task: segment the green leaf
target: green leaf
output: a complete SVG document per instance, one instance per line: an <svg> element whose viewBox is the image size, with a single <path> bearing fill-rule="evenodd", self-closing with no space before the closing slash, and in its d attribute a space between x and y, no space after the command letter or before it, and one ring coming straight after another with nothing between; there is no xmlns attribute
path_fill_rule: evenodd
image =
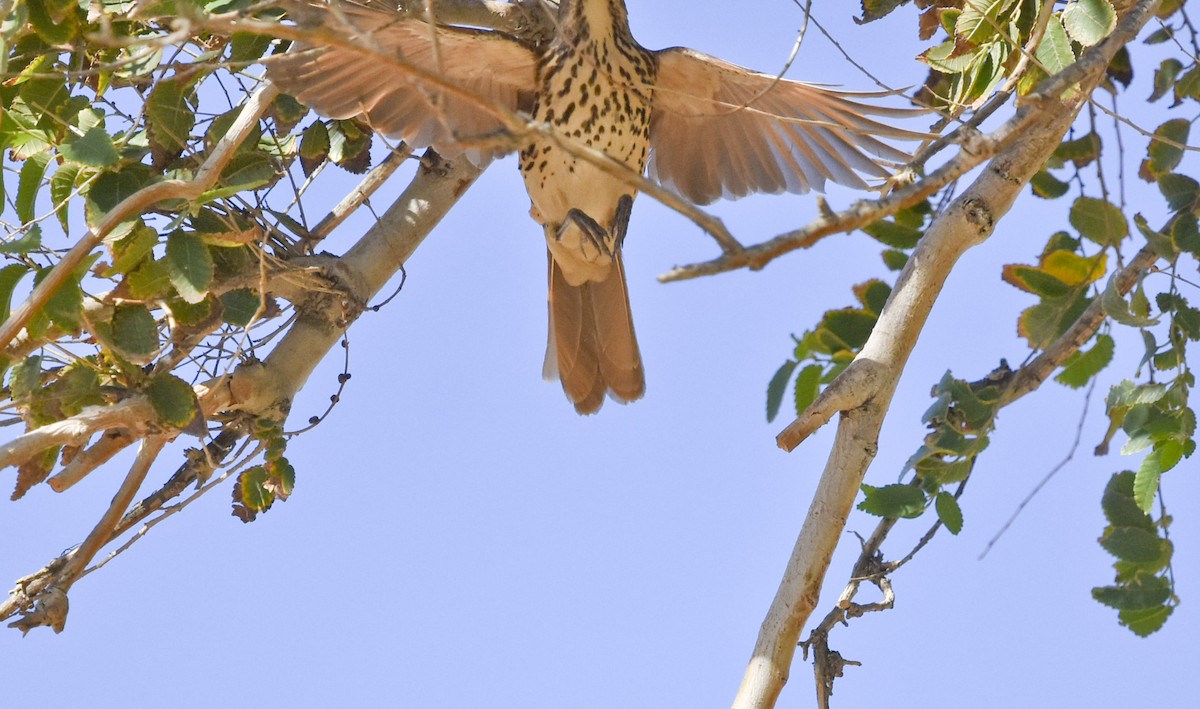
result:
<svg viewBox="0 0 1200 709"><path fill-rule="evenodd" d="M1062 13L1063 23L1068 34L1076 41L1086 47L1094 45L1110 33L1115 26L1116 14L1109 0L1071 0Z"/></svg>
<svg viewBox="0 0 1200 709"><path fill-rule="evenodd" d="M1112 527L1108 529L1100 540L1101 546L1108 552L1122 561L1141 563L1157 562L1162 559L1164 552L1164 541L1154 533L1141 528L1125 527Z"/></svg>
<svg viewBox="0 0 1200 709"><path fill-rule="evenodd" d="M166 303L176 324L187 327L193 326L207 321L213 314L215 299L209 296L197 303L189 303L179 298L172 298Z"/></svg>
<svg viewBox="0 0 1200 709"><path fill-rule="evenodd" d="M274 500L274 495L266 486L268 474L264 466L259 465L248 469L239 477L239 483L241 502L250 509L259 512L269 509Z"/></svg>
<svg viewBox="0 0 1200 709"><path fill-rule="evenodd" d="M27 399L31 394L41 390L42 366L42 357L36 355L27 358L13 366L9 375L9 386L12 399L17 400Z"/></svg>
<svg viewBox="0 0 1200 709"><path fill-rule="evenodd" d="M918 518L925 510L927 503L925 495L920 488L911 485L895 484L878 487L862 484L862 489L865 495L864 500L858 505L858 509L873 515L888 518Z"/></svg>
<svg viewBox="0 0 1200 709"><path fill-rule="evenodd" d="M189 303L197 303L204 299L212 282L214 273L214 264L208 248L201 239L193 234L177 231L168 236L166 251L166 266L172 283L182 298Z"/></svg>
<svg viewBox="0 0 1200 709"><path fill-rule="evenodd" d="M1148 168L1152 176L1156 178L1171 171L1177 167L1183 156L1190 132L1190 122L1185 119L1174 119L1165 122L1156 129L1154 134L1155 138L1150 144L1148 150Z"/></svg>
<svg viewBox="0 0 1200 709"><path fill-rule="evenodd" d="M0 240L0 254L27 254L40 248L42 243L42 230L39 224L31 224L18 238L10 240Z"/></svg>
<svg viewBox="0 0 1200 709"><path fill-rule="evenodd" d="M1069 161L1077 168L1082 168L1099 158L1102 151L1102 140L1098 134L1093 131L1085 135L1075 139L1061 142L1054 152L1053 157L1058 160Z"/></svg>
<svg viewBox="0 0 1200 709"><path fill-rule="evenodd" d="M271 182L277 177L274 163L263 153L238 153L225 168L219 181L220 186L206 192L200 198L205 202L234 195L244 191L255 189Z"/></svg>
<svg viewBox="0 0 1200 709"><path fill-rule="evenodd" d="M105 277L130 273L152 255L152 250L158 243L158 233L140 221L131 231L111 244L111 248L113 259L111 267L104 272Z"/></svg>
<svg viewBox="0 0 1200 709"><path fill-rule="evenodd" d="M1070 222L1079 232L1083 236L1103 246L1117 246L1123 238L1129 235L1128 225L1124 215L1118 207L1102 199L1087 197L1078 197L1072 206L1069 217Z"/></svg>
<svg viewBox="0 0 1200 709"><path fill-rule="evenodd" d="M767 393L767 421L772 422L777 415L781 406L783 395L793 372L798 363L792 360L787 360L774 374L769 383Z"/></svg>
<svg viewBox="0 0 1200 709"><path fill-rule="evenodd" d="M195 115L188 104L191 88L179 80L171 79L159 81L152 91L145 104L149 137L155 164L161 166L181 153L187 143L195 123Z"/></svg>
<svg viewBox="0 0 1200 709"><path fill-rule="evenodd" d="M123 200L158 179L149 166L138 164L129 166L118 172L103 173L93 182L87 194L87 217L89 226L95 227L106 214L114 208Z"/></svg>
<svg viewBox="0 0 1200 709"><path fill-rule="evenodd" d="M146 394L161 422L176 428L184 428L201 414L197 397L192 387L186 382L171 374L159 374L153 378L146 388Z"/></svg>
<svg viewBox="0 0 1200 709"><path fill-rule="evenodd" d="M1098 337L1095 345L1086 352L1077 352L1067 359L1062 370L1054 379L1059 383L1069 387L1078 389L1084 386L1111 362L1114 352L1115 343L1111 336L1103 334Z"/></svg>
<svg viewBox="0 0 1200 709"><path fill-rule="evenodd" d="M249 324L260 308L261 300L253 290L247 289L237 289L224 293L219 297L223 308L222 317L225 322L236 327L244 327Z"/></svg>
<svg viewBox="0 0 1200 709"><path fill-rule="evenodd" d="M144 305L136 304L116 306L108 334L114 347L122 354L135 363L144 363L159 350L159 337L156 320Z"/></svg>
<svg viewBox="0 0 1200 709"><path fill-rule="evenodd" d="M1031 189L1035 195L1044 199L1055 199L1064 195L1070 190L1070 183L1059 180L1046 170L1041 170L1033 176L1030 182Z"/></svg>
<svg viewBox="0 0 1200 709"><path fill-rule="evenodd" d="M963 515L957 500L952 494L943 491L938 493L935 499L935 508L939 518L951 534L956 535L961 531L963 524Z"/></svg>
<svg viewBox="0 0 1200 709"><path fill-rule="evenodd" d="M26 274L30 272L30 268L22 264L11 264L0 268L0 322L7 321L10 313L12 296L18 283Z"/></svg>
<svg viewBox="0 0 1200 709"><path fill-rule="evenodd" d="M1047 26L1041 42L1036 51L1035 56L1048 74L1053 75L1064 69L1075 61L1075 55L1071 45L1071 41L1067 34L1060 18L1056 15L1051 17L1050 21Z"/></svg>
<svg viewBox="0 0 1200 709"><path fill-rule="evenodd" d="M1171 222L1171 239L1172 249L1171 258L1173 259L1175 250L1195 255L1200 253L1200 225L1195 214L1191 211L1183 211L1178 213Z"/></svg>
<svg viewBox="0 0 1200 709"><path fill-rule="evenodd" d="M1071 290L1070 286L1042 269L1022 264L1006 264L1002 270L1002 280L1022 290L1036 295L1054 297L1068 295Z"/></svg>
<svg viewBox="0 0 1200 709"><path fill-rule="evenodd" d="M1173 607L1166 605L1142 610L1122 610L1119 614L1120 623L1127 627L1138 636L1146 637L1160 629L1165 623L1173 611Z"/></svg>
<svg viewBox="0 0 1200 709"><path fill-rule="evenodd" d="M311 175L321 163L328 158L330 149L330 138L328 129L323 122L318 121L303 130L299 152L302 169L306 177Z"/></svg>
<svg viewBox="0 0 1200 709"><path fill-rule="evenodd" d="M1143 574L1128 584L1096 588L1092 590L1093 598L1103 604L1118 610L1144 610L1159 607L1166 603L1172 596L1170 583L1163 577Z"/></svg>
<svg viewBox="0 0 1200 709"><path fill-rule="evenodd" d="M902 251L894 249L888 249L883 251L881 255L885 265L889 270L896 271L902 270L907 263L909 256Z"/></svg>
<svg viewBox="0 0 1200 709"><path fill-rule="evenodd" d="M1115 286L1115 278L1110 278L1101 298L1106 314L1115 321L1121 324L1133 327L1149 327L1158 323L1158 318L1153 318L1135 315L1131 310L1129 304Z"/></svg>
<svg viewBox="0 0 1200 709"><path fill-rule="evenodd" d="M1174 58L1163 60L1155 72L1152 93L1148 99L1149 103L1156 101L1164 96L1174 87L1176 79L1183 66L1179 60Z"/></svg>
<svg viewBox="0 0 1200 709"><path fill-rule="evenodd" d="M872 279L853 287L854 293L867 312L877 316L881 313L891 293L891 287L879 279Z"/></svg>
<svg viewBox="0 0 1200 709"><path fill-rule="evenodd" d="M887 246L897 249L911 249L916 245L922 234L920 229L902 225L890 220L880 220L861 229L866 233Z"/></svg>
<svg viewBox="0 0 1200 709"><path fill-rule="evenodd" d="M46 302L43 311L55 325L68 332L73 332L78 329L82 312L83 296L80 284L82 273L74 273L66 279ZM39 272L35 283L48 275L51 269L47 268Z"/></svg>
<svg viewBox="0 0 1200 709"><path fill-rule="evenodd" d="M1101 504L1107 521L1115 527L1139 528L1154 533L1155 527L1153 520L1139 507L1134 499L1134 486L1135 474L1131 471L1123 471L1112 476L1104 491Z"/></svg>
<svg viewBox="0 0 1200 709"><path fill-rule="evenodd" d="M110 136L101 126L95 126L86 131L82 136L74 136L60 146L59 151L63 158L69 161L92 167L103 168L115 166L119 161L119 156Z"/></svg>
<svg viewBox="0 0 1200 709"><path fill-rule="evenodd" d="M18 183L18 190L15 204L18 221L23 224L28 224L36 219L36 201L38 193L44 183L45 174L51 157L50 153L43 152L29 157L25 162L20 171Z"/></svg>
<svg viewBox="0 0 1200 709"><path fill-rule="evenodd" d="M1182 443L1175 439L1161 440L1155 445L1154 450L1144 458L1134 481L1134 498L1140 508L1148 514L1152 508L1158 489L1159 479L1161 475L1176 466L1182 458L1184 450Z"/></svg>
<svg viewBox="0 0 1200 709"><path fill-rule="evenodd" d="M997 32L996 28L1003 25L999 17L1014 4L1017 0L966 0L963 4L961 13L955 25L955 31L958 36L973 44L980 44L995 36Z"/></svg>
<svg viewBox="0 0 1200 709"><path fill-rule="evenodd" d="M1173 261L1177 254L1176 248L1172 237L1150 228L1145 218L1140 214L1136 214L1134 218L1135 225L1146 240L1148 244L1158 256L1168 261Z"/></svg>
<svg viewBox="0 0 1200 709"><path fill-rule="evenodd" d="M1200 183L1188 176L1175 173L1169 173L1161 176L1157 180L1159 189L1166 200L1169 208L1174 211L1194 208L1200 196Z"/></svg>
<svg viewBox="0 0 1200 709"><path fill-rule="evenodd" d="M823 367L815 364L804 367L796 379L794 393L795 410L798 417L818 396L820 383L823 375Z"/></svg>
<svg viewBox="0 0 1200 709"><path fill-rule="evenodd" d="M845 308L826 312L822 320L821 326L835 335L851 349L856 350L860 349L869 337L877 319L875 315L861 309Z"/></svg>
<svg viewBox="0 0 1200 709"><path fill-rule="evenodd" d="M56 213L64 232L70 233L69 220L69 201L82 172L82 168L79 164L67 163L58 167L50 179L50 196L55 207Z"/></svg>

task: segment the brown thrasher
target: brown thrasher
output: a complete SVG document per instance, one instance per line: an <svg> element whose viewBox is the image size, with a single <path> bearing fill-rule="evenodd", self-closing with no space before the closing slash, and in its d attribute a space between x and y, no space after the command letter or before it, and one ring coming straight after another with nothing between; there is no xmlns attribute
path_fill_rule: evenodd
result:
<svg viewBox="0 0 1200 709"><path fill-rule="evenodd" d="M324 115L339 119L361 116L377 131L417 147L431 146L446 157L464 156L479 166L504 152L495 139L504 129L492 105L526 113L553 133L536 133L521 148L520 168L532 203L531 214L544 228L549 254L549 340L543 373L548 380L557 377L579 414L597 412L606 394L621 402L635 401L645 393L644 372L632 322L621 252L636 186L562 147L565 141L595 149L695 203L706 204L720 197L738 198L752 192L805 192L823 187L826 180L865 189L860 173L885 178L890 172L863 151L896 163L909 157L874 136L916 140L925 136L879 123L867 116L908 117L914 110L871 106L857 100L882 95L849 93L757 73L686 48L647 51L630 34L624 0L561 0L554 40L539 48L505 33L427 24L366 3L339 0L326 4L310 1L305 9L336 29L348 30L367 52L341 46L298 49L268 61L268 78L283 90ZM372 67L373 52L385 52L486 100L476 101L392 66Z"/></svg>

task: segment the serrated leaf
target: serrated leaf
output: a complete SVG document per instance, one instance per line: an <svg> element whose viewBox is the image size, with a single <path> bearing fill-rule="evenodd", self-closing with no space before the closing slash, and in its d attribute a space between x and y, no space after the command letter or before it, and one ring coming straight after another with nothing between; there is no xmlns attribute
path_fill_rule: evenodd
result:
<svg viewBox="0 0 1200 709"><path fill-rule="evenodd" d="M1060 72L1075 61L1075 57L1071 42L1059 17L1054 14L1047 25L1042 40L1035 53L1036 57L1047 74L1052 75Z"/></svg>
<svg viewBox="0 0 1200 709"><path fill-rule="evenodd" d="M181 153L188 141L195 122L195 115L187 103L192 89L179 80L160 80L145 103L149 136L155 165L162 166Z"/></svg>
<svg viewBox="0 0 1200 709"><path fill-rule="evenodd" d="M145 300L153 299L167 294L172 288L171 277L165 264L158 260L145 260L126 277L126 282L133 297L138 299Z"/></svg>
<svg viewBox="0 0 1200 709"><path fill-rule="evenodd" d="M1096 132L1092 131L1085 135L1075 139L1062 141L1052 154L1055 159L1063 161L1069 161L1077 168L1082 168L1099 158L1102 151L1102 140Z"/></svg>
<svg viewBox="0 0 1200 709"><path fill-rule="evenodd" d="M798 362L791 360L784 362L772 377L769 383L767 393L767 406L766 413L768 422L772 422L778 414L787 385Z"/></svg>
<svg viewBox="0 0 1200 709"><path fill-rule="evenodd" d="M918 518L925 510L927 503L925 495L920 488L911 485L897 484L875 487L865 484L861 486L865 496L864 500L857 505L858 509L873 515L888 518Z"/></svg>
<svg viewBox="0 0 1200 709"><path fill-rule="evenodd" d="M1033 176L1030 182L1031 189L1036 196L1045 199L1056 199L1066 194L1070 188L1070 183L1059 180L1046 170L1041 170Z"/></svg>
<svg viewBox="0 0 1200 709"><path fill-rule="evenodd" d="M881 313L891 293L891 287L879 279L873 279L852 287L855 295L867 312L877 316Z"/></svg>
<svg viewBox="0 0 1200 709"><path fill-rule="evenodd" d="M1110 33L1115 26L1116 14L1109 0L1071 0L1062 13L1063 24L1070 37L1085 47L1094 45Z"/></svg>
<svg viewBox="0 0 1200 709"><path fill-rule="evenodd" d="M823 367L815 364L804 367L796 378L794 390L794 403L797 416L801 414L817 397L821 380L823 375Z"/></svg>
<svg viewBox="0 0 1200 709"><path fill-rule="evenodd" d="M1103 333L1098 337L1095 345L1086 352L1077 352L1066 360L1062 371L1054 378L1059 383L1072 388L1080 388L1084 386L1111 362L1114 352L1115 344L1113 338Z"/></svg>
<svg viewBox="0 0 1200 709"><path fill-rule="evenodd" d="M73 332L78 329L82 312L83 294L80 285L81 273L74 273L66 279L50 297L46 302L43 311L55 325L68 332ZM49 275L51 268L39 272L36 282Z"/></svg>
<svg viewBox="0 0 1200 709"><path fill-rule="evenodd" d="M69 200L76 187L76 183L82 172L82 167L78 164L66 163L56 169L50 180L50 196L55 207L56 213L64 232L70 233L69 220Z"/></svg>
<svg viewBox="0 0 1200 709"><path fill-rule="evenodd" d="M1116 246L1129 234L1128 225L1124 215L1118 207L1102 199L1087 197L1078 197L1072 206L1069 216L1070 224L1077 229L1081 235L1103 246Z"/></svg>
<svg viewBox="0 0 1200 709"><path fill-rule="evenodd" d="M1181 460L1183 453L1183 445L1177 440L1169 439L1157 443L1154 448L1143 460L1136 475L1133 488L1135 500L1140 508L1147 513L1151 511L1158 489L1161 475L1175 466Z"/></svg>
<svg viewBox="0 0 1200 709"><path fill-rule="evenodd" d="M188 383L171 374L159 374L153 378L146 388L145 393L162 423L177 428L187 427L201 413L198 400L194 391Z"/></svg>
<svg viewBox="0 0 1200 709"><path fill-rule="evenodd" d="M36 202L37 196L44 182L45 174L51 157L49 153L44 152L31 156L26 160L19 173L18 188L15 204L18 221L23 224L31 223L36 217Z"/></svg>
<svg viewBox="0 0 1200 709"><path fill-rule="evenodd" d="M1135 315L1131 310L1129 305L1115 285L1115 277L1110 278L1101 298L1106 314L1115 321L1121 324L1133 327L1149 327L1158 323L1158 318L1152 318Z"/></svg>
<svg viewBox="0 0 1200 709"><path fill-rule="evenodd" d="M43 360L41 356L34 355L26 358L12 367L9 374L9 387L12 400L20 400L28 398L31 394L41 389L42 364Z"/></svg>
<svg viewBox="0 0 1200 709"><path fill-rule="evenodd" d="M938 493L935 499L935 508L939 518L948 531L954 535L958 535L963 526L963 515L957 500L952 494L943 491Z"/></svg>
<svg viewBox="0 0 1200 709"><path fill-rule="evenodd" d="M859 350L869 337L877 319L874 315L862 309L846 308L826 312L822 319L821 326L835 335L852 350Z"/></svg>
<svg viewBox="0 0 1200 709"><path fill-rule="evenodd" d="M317 121L303 131L299 150L299 155L303 171L306 177L310 176L322 162L328 158L330 149L330 138L328 129L323 122Z"/></svg>
<svg viewBox="0 0 1200 709"><path fill-rule="evenodd" d="M130 232L119 239L111 243L112 265L103 273L107 277L122 274L127 274L139 266L146 259L151 257L153 248L158 244L158 235L156 231L143 223L139 222Z"/></svg>
<svg viewBox="0 0 1200 709"><path fill-rule="evenodd" d="M32 269L22 264L11 264L0 268L0 322L7 321L10 313L12 296L18 283Z"/></svg>
<svg viewBox="0 0 1200 709"><path fill-rule="evenodd" d="M1175 173L1168 173L1159 177L1157 181L1160 192L1166 200L1169 208L1174 211L1179 211L1195 207L1200 196L1200 183L1188 176Z"/></svg>
<svg viewBox="0 0 1200 709"><path fill-rule="evenodd" d="M1023 264L1006 264L1002 270L1002 280L1019 289L1036 295L1052 297L1067 295L1071 289L1066 283L1041 269Z"/></svg>
<svg viewBox="0 0 1200 709"><path fill-rule="evenodd" d="M1134 486L1135 474L1131 471L1123 471L1112 476L1104 491L1101 503L1103 511L1108 522L1115 527L1139 528L1154 533L1155 527L1153 520L1139 507L1134 499Z"/></svg>
<svg viewBox="0 0 1200 709"><path fill-rule="evenodd" d="M1200 254L1200 225L1195 214L1191 211L1183 211L1178 213L1171 222L1171 242L1174 250L1194 254Z"/></svg>
<svg viewBox="0 0 1200 709"><path fill-rule="evenodd" d="M1154 77L1152 93L1148 99L1150 103L1158 100L1164 96L1171 90L1175 83L1176 78L1183 67L1182 63L1178 59L1170 58L1162 61L1160 65L1156 70Z"/></svg>
<svg viewBox="0 0 1200 709"><path fill-rule="evenodd" d="M90 227L96 227L103 217L123 200L158 179L149 166L139 164L129 166L118 172L103 173L93 182L87 194L86 216Z"/></svg>
<svg viewBox="0 0 1200 709"><path fill-rule="evenodd" d="M1177 254L1176 248L1172 237L1150 228L1145 218L1140 214L1136 214L1134 218L1135 225L1146 240L1148 245L1153 249L1156 255L1168 261L1173 261Z"/></svg>
<svg viewBox="0 0 1200 709"><path fill-rule="evenodd" d="M910 249L914 247L923 233L919 229L902 225L890 220L881 220L865 226L862 230L873 238L887 246L897 249Z"/></svg>
<svg viewBox="0 0 1200 709"><path fill-rule="evenodd" d="M274 500L274 495L266 486L268 474L264 466L258 465L248 469L239 476L237 487L240 491L240 502L250 509L256 512L261 512L269 509Z"/></svg>
<svg viewBox="0 0 1200 709"><path fill-rule="evenodd" d="M1096 588L1092 590L1093 598L1102 604L1118 610L1145 610L1162 606L1172 596L1169 582L1164 578L1157 576L1144 574L1128 584Z"/></svg>
<svg viewBox="0 0 1200 709"><path fill-rule="evenodd" d="M165 262L171 282L184 300L190 303L198 303L204 299L213 280L214 266L211 255L203 240L193 234L177 231L168 236Z"/></svg>
<svg viewBox="0 0 1200 709"><path fill-rule="evenodd" d="M159 348L159 338L157 324L153 316L144 305L136 304L116 306L110 326L110 336L113 346L135 363L145 363L148 357L156 353Z"/></svg>
<svg viewBox="0 0 1200 709"><path fill-rule="evenodd" d="M40 248L42 243L42 230L39 224L31 224L23 233L19 232L18 238L0 240L0 254L27 254Z"/></svg>
<svg viewBox="0 0 1200 709"><path fill-rule="evenodd" d="M1090 284L1099 280L1105 273L1107 269L1107 257L1103 251L1092 257L1085 257L1071 251L1063 250L1055 250L1044 254L1040 260L1040 269L1071 287Z"/></svg>
<svg viewBox="0 0 1200 709"><path fill-rule="evenodd" d="M1173 607L1166 605L1142 610L1122 610L1118 616L1121 623L1137 635L1141 637L1146 637L1162 628L1173 611Z"/></svg>
<svg viewBox="0 0 1200 709"><path fill-rule="evenodd" d="M63 158L72 162L96 168L105 168L115 166L119 161L119 156L111 137L102 126L95 126L86 131L82 136L74 136L60 146L59 151Z"/></svg>
<svg viewBox="0 0 1200 709"><path fill-rule="evenodd" d="M1164 553L1164 541L1153 532L1141 528L1129 527L1113 527L1106 530L1105 534L1100 540L1101 546L1109 553L1123 561L1138 563L1149 563L1161 560Z"/></svg>
<svg viewBox="0 0 1200 709"><path fill-rule="evenodd" d="M258 311L262 302L257 293L249 289L237 289L224 293L219 297L223 308L222 317L225 322L236 327L244 327L249 324L254 316Z"/></svg>
<svg viewBox="0 0 1200 709"><path fill-rule="evenodd" d="M1154 132L1154 137L1148 148L1148 166L1151 173L1155 178L1172 171L1179 163L1183 156L1190 132L1190 122L1185 119L1172 119L1161 124Z"/></svg>
<svg viewBox="0 0 1200 709"><path fill-rule="evenodd" d="M881 257L886 267L890 270L895 271L899 271L903 269L907 263L909 256L902 251L894 249L887 249L882 252Z"/></svg>

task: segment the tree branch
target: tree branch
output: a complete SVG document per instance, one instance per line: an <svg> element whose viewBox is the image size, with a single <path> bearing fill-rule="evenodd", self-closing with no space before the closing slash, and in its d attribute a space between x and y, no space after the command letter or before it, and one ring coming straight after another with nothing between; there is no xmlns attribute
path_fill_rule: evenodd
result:
<svg viewBox="0 0 1200 709"><path fill-rule="evenodd" d="M992 160L983 174L936 219L914 251L865 346L842 376L849 377L851 368L882 368L879 386L861 398L864 403L854 409L842 411L834 445L776 595L761 628L755 649L733 705L737 709L773 707L787 680L799 634L814 608L829 564L867 468L874 455L882 422L907 358L952 267L966 250L988 238L1029 180L1056 147L1085 99L1100 81L1114 53L1136 35L1153 14L1158 0L1137 3L1121 20L1112 35L1087 51L1076 64L1050 79L1019 113L1023 114L1021 140L1008 139L1009 147ZM1060 91L1078 82L1084 85L1069 101L1054 100L1046 91Z"/></svg>

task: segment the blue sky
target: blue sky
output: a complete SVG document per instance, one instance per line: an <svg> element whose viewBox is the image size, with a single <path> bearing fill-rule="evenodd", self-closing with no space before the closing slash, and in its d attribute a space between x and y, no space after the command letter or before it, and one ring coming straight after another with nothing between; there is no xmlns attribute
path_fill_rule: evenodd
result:
<svg viewBox="0 0 1200 709"><path fill-rule="evenodd" d="M544 243L511 157L491 167L410 262L405 290L381 312L367 314L350 330L350 381L330 419L289 445L298 481L294 496L249 526L229 516L228 487L215 491L156 528L130 551L74 587L66 633L0 634L0 703L16 706L50 695L65 704L110 708L150 698L178 708L244 701L275 707L357 702L400 707L723 707L732 699L830 447L831 427L789 455L778 450L763 415L765 383L790 351L790 334L814 325L823 311L850 303L852 285L888 273L865 235L837 236L765 268L666 286L654 279L673 265L712 258L718 249L697 227L646 198L638 199L626 247L627 277L649 383L645 400L576 417L557 385L540 381L545 335ZM1200 620L1190 602L1200 591L1200 496L1192 460L1165 478L1182 605L1159 634L1142 640L1116 625L1115 613L1090 600L1090 589L1111 580L1111 560L1094 542L1104 527L1098 499L1109 475L1138 461L1090 455L1105 428L1102 389L1092 399L1079 450L982 562L979 553L1033 486L1069 452L1083 405L1082 394L1052 384L1006 410L963 500L967 524L959 537L941 536L895 578L896 608L837 629L830 642L847 658L863 661L835 685L836 706L864 706L887 693L890 707L1177 705L1194 691L1185 669L1200 661ZM999 280L1001 264L1034 259L1051 231L1066 227L1065 205L1025 196L988 242L968 253L952 276L901 382L867 482L891 483L920 441L930 388L948 368L967 380L982 377L1005 356L1015 365L1027 352L1015 333L1015 316L1033 301ZM784 0L730 6L661 0L630 4L634 33L650 48L684 44L754 68L773 70L785 60L803 15ZM0 513L0 565L10 580L30 572L85 535L124 474L116 467L97 473L63 496L41 487ZM856 58L895 86L922 82L912 10L861 28L827 8L820 17ZM716 206L737 237L752 243L808 221L816 211L812 196L765 197ZM789 77L869 89L813 28ZM324 409L342 366L340 351L323 363L293 408L292 428ZM823 615L843 586L858 543L849 534L834 560L821 606ZM780 707L813 706L810 668L798 660ZM885 551L900 557L925 530L924 522L902 524ZM1136 337L1120 340L1113 376L1130 374L1141 352ZM363 213L324 246L339 253L370 223ZM398 175L372 202L381 212L406 181ZM869 534L875 520L856 512L847 529ZM329 204L356 181L347 175L329 188ZM150 478L161 482L175 467L167 457ZM844 206L856 195L838 190L830 202Z"/></svg>

